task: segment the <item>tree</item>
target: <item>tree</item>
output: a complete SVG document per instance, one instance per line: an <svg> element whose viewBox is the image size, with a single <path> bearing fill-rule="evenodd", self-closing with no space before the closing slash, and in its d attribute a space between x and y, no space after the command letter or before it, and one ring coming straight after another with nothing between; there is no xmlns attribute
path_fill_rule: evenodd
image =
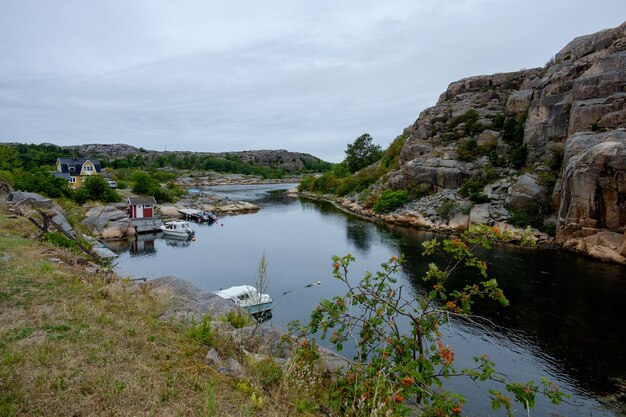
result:
<svg viewBox="0 0 626 417"><path fill-rule="evenodd" d="M14 169L19 168L21 164L18 151L12 146L6 145L0 145L0 170L10 171Z"/></svg>
<svg viewBox="0 0 626 417"><path fill-rule="evenodd" d="M372 143L372 138L367 132L357 138L352 144L348 144L346 151L346 157L344 161L351 173L357 172L359 170L370 165L378 160L382 158L383 153L381 147Z"/></svg>
<svg viewBox="0 0 626 417"><path fill-rule="evenodd" d="M74 192L73 199L81 205L87 201L99 201L107 203L114 202L119 202L121 199L115 190L111 189L107 181L101 175L93 175L86 178L82 186Z"/></svg>
<svg viewBox="0 0 626 417"><path fill-rule="evenodd" d="M56 177L44 168L37 168L30 171L19 170L15 171L14 189L39 193L48 197L53 198L68 196L71 192L67 184L67 180Z"/></svg>
<svg viewBox="0 0 626 417"><path fill-rule="evenodd" d="M152 195L156 189L160 188L160 183L149 174L145 172L141 171L136 171L131 178L134 183L132 190L134 193L148 195Z"/></svg>
<svg viewBox="0 0 626 417"><path fill-rule="evenodd" d="M557 405L565 395L550 381L542 378L540 386L533 381L522 383L512 381L495 370L495 364L485 355L475 357L475 367L458 369L455 365L453 348L443 343L440 327L448 322L451 317L469 320L472 306L476 298L490 298L506 306L508 302L495 279L488 278L487 264L476 257L475 252L481 248L489 249L492 240L509 239L510 235L485 225L473 226L457 238L440 241L435 239L423 243L425 256L438 255L440 263L431 262L424 278L429 289L417 297L397 283L396 276L405 261L395 256L381 265L382 269L374 274L367 272L362 279L350 279L348 275L349 265L356 259L351 255L333 258L333 276L347 287L347 294L322 301L312 313L310 323L302 329L300 335L308 338L319 334L323 338L327 337L339 352L347 342L355 344L356 352L345 373L338 375L332 390L331 398L339 414L351 416L376 415L407 415L411 411L403 404L408 399L420 404L424 416L460 416L465 399L461 395L445 391L442 380L454 376L465 377L477 382L489 380L502 384L502 390L489 389L493 409L504 408L508 415L512 415L511 401L517 401L527 409L534 407L536 394L541 393ZM450 275L462 267L471 268L479 279L459 289L450 288Z"/></svg>

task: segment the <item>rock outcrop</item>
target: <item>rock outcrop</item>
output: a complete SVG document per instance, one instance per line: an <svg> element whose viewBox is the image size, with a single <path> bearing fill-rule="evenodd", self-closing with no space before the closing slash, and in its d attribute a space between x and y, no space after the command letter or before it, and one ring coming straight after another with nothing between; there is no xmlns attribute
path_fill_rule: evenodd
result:
<svg viewBox="0 0 626 417"><path fill-rule="evenodd" d="M82 223L87 226L92 234L98 238L107 239L124 239L135 235L135 230L130 221L128 213L113 205L97 206L92 208L86 213L86 217Z"/></svg>
<svg viewBox="0 0 626 417"><path fill-rule="evenodd" d="M472 223L495 223L508 220L510 211L542 217L545 224L556 224L556 241L568 248L605 260L623 263L624 234L626 230L626 22L618 27L575 39L567 45L544 67L503 74L470 77L451 83L434 106L423 111L415 122L404 130L406 140L400 156L400 166L375 187L375 192L385 189L416 189L440 194L465 187L465 195L478 204L468 209L469 221L456 213L443 220L436 212L443 199L429 196L398 211L395 216L421 218L415 222L431 227L439 225L455 230ZM468 180L485 185L483 191L467 189ZM467 207L469 200L456 198L455 204ZM606 233L611 233L610 245Z"/></svg>

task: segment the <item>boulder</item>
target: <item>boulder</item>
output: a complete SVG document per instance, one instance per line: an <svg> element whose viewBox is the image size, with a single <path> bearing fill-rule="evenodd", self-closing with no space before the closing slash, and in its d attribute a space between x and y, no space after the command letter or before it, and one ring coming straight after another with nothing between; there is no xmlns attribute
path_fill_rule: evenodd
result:
<svg viewBox="0 0 626 417"><path fill-rule="evenodd" d="M615 263L626 264L626 257L622 256L616 251L606 246L600 245L594 245L587 251L588 255L601 261Z"/></svg>
<svg viewBox="0 0 626 417"><path fill-rule="evenodd" d="M620 127L624 127L626 123L626 93L618 93L610 96L597 99L591 99L574 102L571 110L569 127L568 132L569 136L580 131L590 131L600 129L614 129Z"/></svg>
<svg viewBox="0 0 626 417"><path fill-rule="evenodd" d="M532 174L526 173L519 177L517 181L512 186L508 188L508 195L505 201L505 207L509 209L536 210L544 206L548 203L548 188L538 184L536 176Z"/></svg>
<svg viewBox="0 0 626 417"><path fill-rule="evenodd" d="M173 318L180 319L184 321L191 320L198 322L207 314L215 318L225 315L232 311L236 311L235 304L212 293L201 290L190 283L177 277L169 276L152 279L150 283L156 293L161 293L165 296L170 298L174 301L168 304L168 310L161 316L165 319Z"/></svg>
<svg viewBox="0 0 626 417"><path fill-rule="evenodd" d="M400 175L401 178L400 183L427 184L433 190L437 191L443 189L453 189L458 188L462 185L464 180L469 176L469 171L475 168L474 164L450 159L446 159L438 157L431 157L429 158L421 158L412 160L406 163L402 168ZM394 180L391 177L389 181L393 187ZM396 188L402 188L401 186Z"/></svg>
<svg viewBox="0 0 626 417"><path fill-rule="evenodd" d="M19 205L22 204L27 205L34 208L49 209L53 209L53 204L51 200L36 193L20 191L13 191L9 193L8 200L9 201Z"/></svg>
<svg viewBox="0 0 626 417"><path fill-rule="evenodd" d="M460 213L456 213L448 222L449 228L454 231L462 231L466 230L469 226L470 220L470 216L465 214Z"/></svg>
<svg viewBox="0 0 626 417"><path fill-rule="evenodd" d="M489 224L490 220L489 203L483 204L477 204L473 206L470 212L469 216L469 220L470 224Z"/></svg>
<svg viewBox="0 0 626 417"><path fill-rule="evenodd" d="M86 213L86 217L82 223L87 226L94 235L106 239L121 239L135 234L134 229L131 224L128 213L119 209L112 205L98 206L92 208Z"/></svg>
<svg viewBox="0 0 626 417"><path fill-rule="evenodd" d="M509 98L506 105L506 114L517 115L522 114L528 110L534 91L535 90L529 89L512 92Z"/></svg>
<svg viewBox="0 0 626 417"><path fill-rule="evenodd" d="M183 214L179 212L179 208L175 205L171 204L162 204L158 206L160 215L164 218L170 219L175 218L183 218L184 216Z"/></svg>

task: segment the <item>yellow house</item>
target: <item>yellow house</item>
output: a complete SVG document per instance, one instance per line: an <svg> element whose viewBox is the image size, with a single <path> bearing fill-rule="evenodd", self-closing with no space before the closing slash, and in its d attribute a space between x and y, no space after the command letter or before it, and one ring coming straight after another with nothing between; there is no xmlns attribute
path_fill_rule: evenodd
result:
<svg viewBox="0 0 626 417"><path fill-rule="evenodd" d="M100 175L101 169L99 161L97 159L89 158L58 158L56 162L54 175L67 180L69 187L75 189L81 186L85 178L91 175Z"/></svg>

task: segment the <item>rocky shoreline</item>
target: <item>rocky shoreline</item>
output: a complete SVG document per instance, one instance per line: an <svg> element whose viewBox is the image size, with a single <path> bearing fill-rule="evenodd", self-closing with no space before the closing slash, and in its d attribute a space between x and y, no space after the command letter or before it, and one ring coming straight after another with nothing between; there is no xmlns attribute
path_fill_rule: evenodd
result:
<svg viewBox="0 0 626 417"><path fill-rule="evenodd" d="M252 175L236 174L222 174L214 172L209 173L199 173L181 176L173 182L177 185L183 187L223 186L226 185L260 185L267 184L290 183L299 183L302 176L289 176L281 178L260 178Z"/></svg>
<svg viewBox="0 0 626 417"><path fill-rule="evenodd" d="M474 205L467 214L457 213L449 219L443 219L434 214L423 213L417 210L425 205L430 208L437 207L432 203L444 199L454 198L454 190L446 190L435 197L429 196L411 203L404 207L390 213L382 214L376 213L365 207L354 197L338 197L291 190L292 193L311 199L329 202L339 209L362 218L372 221L446 234L458 234L464 231L472 224L486 224L496 227L501 231L506 231L510 233L510 243L519 242L526 230L511 225L502 219L502 214L497 207L488 203ZM543 232L533 229L531 235L539 248L561 248L605 262L617 263L626 265L626 236L607 231L580 238L571 239L563 243Z"/></svg>

